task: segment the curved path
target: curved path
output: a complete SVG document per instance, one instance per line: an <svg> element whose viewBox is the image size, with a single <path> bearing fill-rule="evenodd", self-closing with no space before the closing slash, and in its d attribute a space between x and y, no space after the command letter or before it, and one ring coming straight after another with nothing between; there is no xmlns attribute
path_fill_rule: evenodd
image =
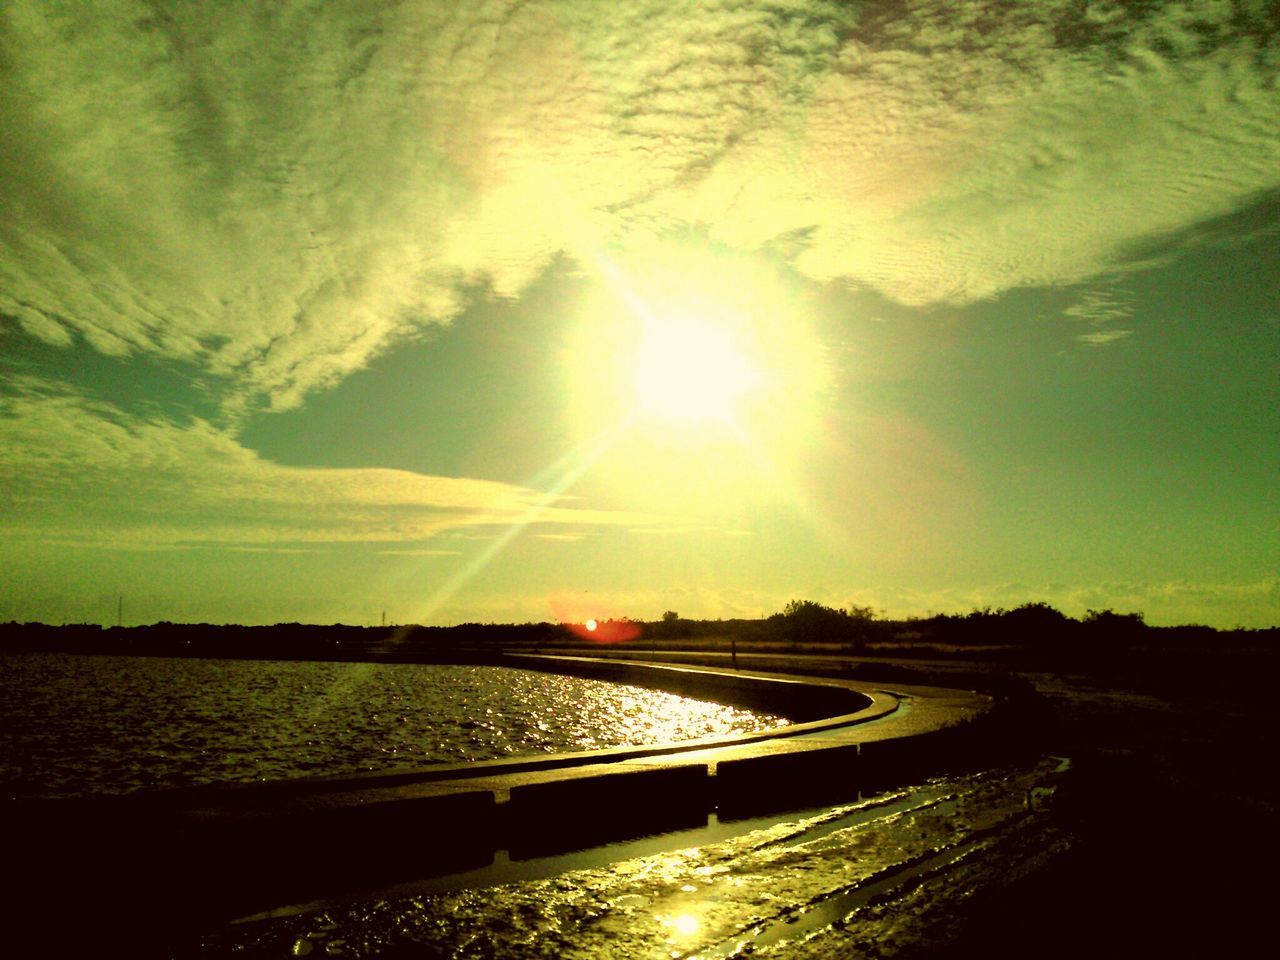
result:
<svg viewBox="0 0 1280 960"><path fill-rule="evenodd" d="M965 691L923 687L881 687L845 680L571 657L509 656L510 666L615 680L795 717L793 725L746 736L450 765L412 772L195 788L118 798L31 805L17 811L14 826L23 838L18 867L55 889L69 882L97 885L107 921L123 922L130 910L148 909L158 932L318 896L365 889L400 879L465 870L490 863L500 850L514 860L552 854L605 842L704 824L713 810L722 821L843 801L963 764L980 739L976 723L991 710L990 697Z"/></svg>

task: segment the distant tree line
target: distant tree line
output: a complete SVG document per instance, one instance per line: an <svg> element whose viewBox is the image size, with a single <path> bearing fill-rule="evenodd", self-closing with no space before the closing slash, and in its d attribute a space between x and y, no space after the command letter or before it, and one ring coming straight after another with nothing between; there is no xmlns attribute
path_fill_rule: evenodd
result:
<svg viewBox="0 0 1280 960"><path fill-rule="evenodd" d="M52 625L10 622L0 625L0 649L52 650L145 655L444 662L454 659L470 662L512 651L637 647L637 653L656 648L731 643L777 650L881 654L896 656L963 655L966 647L1096 656L1121 648L1223 645L1227 643L1270 644L1280 642L1280 629L1219 631L1206 626L1150 627L1141 612L1090 610L1080 619L1071 618L1046 603L1032 602L1010 609L983 607L964 614L939 614L901 620L879 618L871 607L853 605L839 610L811 600L792 600L780 611L760 619L697 620L685 618L670 609L655 621L603 620L591 631L578 624L529 623L521 624L467 623L455 626L366 626L283 623L267 626L159 623L133 627L104 627L94 624Z"/></svg>
<svg viewBox="0 0 1280 960"><path fill-rule="evenodd" d="M93 624L52 625L12 622L0 625L0 649L40 649L90 653L247 658L362 660L419 662L446 661L460 657L471 663L479 656L500 653L503 645L535 647L563 641L567 632L558 625L543 623L504 625L469 623L450 627L418 626L369 627L340 624L318 625L293 622L264 626L208 624L178 624L162 621L156 624L130 627L103 627Z"/></svg>

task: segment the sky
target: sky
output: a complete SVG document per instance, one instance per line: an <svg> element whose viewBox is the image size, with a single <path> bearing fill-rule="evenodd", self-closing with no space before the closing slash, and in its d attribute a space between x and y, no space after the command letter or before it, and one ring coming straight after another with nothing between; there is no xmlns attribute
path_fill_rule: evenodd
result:
<svg viewBox="0 0 1280 960"><path fill-rule="evenodd" d="M206 3L53 0L0 6L0 620L115 623L200 622L440 623L769 615L796 598L902 617L1044 601L1076 617L1093 608L1144 612L1148 623L1259 627L1280 623L1280 8L1262 0L1164 2L708 0Z"/></svg>

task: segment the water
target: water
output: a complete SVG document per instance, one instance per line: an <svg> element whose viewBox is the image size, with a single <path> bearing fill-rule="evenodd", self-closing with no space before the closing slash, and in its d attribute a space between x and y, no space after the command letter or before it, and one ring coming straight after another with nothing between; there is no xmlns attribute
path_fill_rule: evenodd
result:
<svg viewBox="0 0 1280 960"><path fill-rule="evenodd" d="M625 685L499 667L90 656L50 653L0 654L0 790L4 796L67 796L128 793L140 789L416 768L435 764L541 753L647 744L754 731L786 723L780 718Z"/></svg>
<svg viewBox="0 0 1280 960"><path fill-rule="evenodd" d="M1028 804L1033 789L1051 796L1058 774L1053 759L932 781L851 805L726 824L537 861L496 860L490 868L272 912L200 934L166 955L203 960L249 960L298 955L351 957L461 957L500 960L574 956L720 960L757 955L811 957L880 956L890 947L914 956L937 953L939 931L963 919L970 904L1033 875L1071 848L1072 841L1043 803Z"/></svg>

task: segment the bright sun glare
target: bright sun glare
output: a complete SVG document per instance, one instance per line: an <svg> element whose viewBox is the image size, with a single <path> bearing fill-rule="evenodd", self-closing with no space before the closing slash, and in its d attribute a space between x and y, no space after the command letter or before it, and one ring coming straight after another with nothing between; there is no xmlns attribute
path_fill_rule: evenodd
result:
<svg viewBox="0 0 1280 960"><path fill-rule="evenodd" d="M678 421L732 420L736 404L760 379L760 375L725 330L704 322L672 318L647 321L634 361L633 380L636 407L641 413Z"/></svg>
<svg viewBox="0 0 1280 960"><path fill-rule="evenodd" d="M628 498L634 507L701 516L767 496L793 497L796 475L820 423L819 402L827 383L825 356L795 283L766 260L728 256L706 246L670 244L593 261L598 277L581 304L581 321L565 352L574 432L585 444L581 470L591 472L593 481Z"/></svg>
<svg viewBox="0 0 1280 960"><path fill-rule="evenodd" d="M671 919L670 923L676 935L681 938L689 938L698 933L701 925L697 916L690 913L686 913L675 916Z"/></svg>

